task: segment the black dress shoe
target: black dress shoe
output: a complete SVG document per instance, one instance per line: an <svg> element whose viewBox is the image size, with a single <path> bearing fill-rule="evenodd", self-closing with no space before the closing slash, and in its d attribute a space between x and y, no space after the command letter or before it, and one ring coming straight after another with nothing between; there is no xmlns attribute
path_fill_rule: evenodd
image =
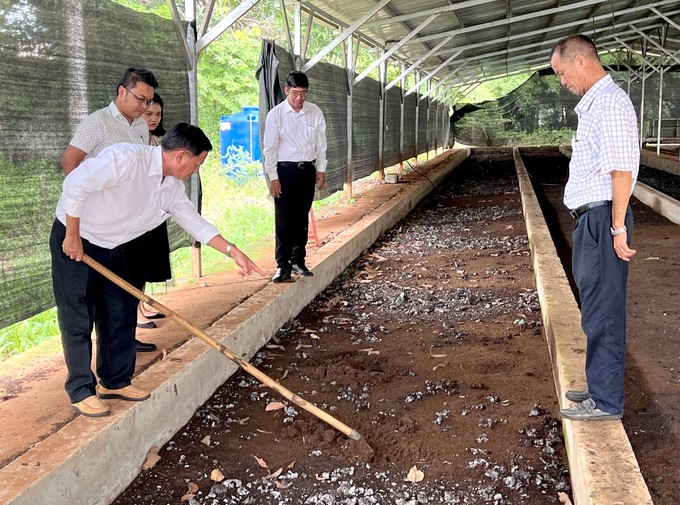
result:
<svg viewBox="0 0 680 505"><path fill-rule="evenodd" d="M155 344L142 342L136 339L135 338L136 352L151 352L157 350L157 346Z"/></svg>
<svg viewBox="0 0 680 505"><path fill-rule="evenodd" d="M162 319L166 317L166 315L159 312L159 313L154 314L149 316L145 316L148 317L146 318L151 320L158 319Z"/></svg>
<svg viewBox="0 0 680 505"><path fill-rule="evenodd" d="M152 329L157 327L157 325L152 321L150 321L146 323L137 323L137 328L144 329Z"/></svg>
<svg viewBox="0 0 680 505"><path fill-rule="evenodd" d="M272 280L274 283L283 282L291 279L291 272L289 269L283 268L278 268L275 275L273 276Z"/></svg>
<svg viewBox="0 0 680 505"><path fill-rule="evenodd" d="M315 275L303 264L299 264L293 263L291 265L292 271L299 275L306 276L311 276Z"/></svg>

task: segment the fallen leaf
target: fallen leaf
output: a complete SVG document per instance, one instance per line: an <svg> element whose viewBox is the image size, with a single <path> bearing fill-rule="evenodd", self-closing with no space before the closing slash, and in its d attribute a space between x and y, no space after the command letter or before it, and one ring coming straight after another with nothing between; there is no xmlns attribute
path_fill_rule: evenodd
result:
<svg viewBox="0 0 680 505"><path fill-rule="evenodd" d="M238 424L243 426L246 425L249 420L249 417L244 417L246 418L242 418L236 421Z"/></svg>
<svg viewBox="0 0 680 505"><path fill-rule="evenodd" d="M277 344L280 344L281 342L279 338L275 336L272 336L271 339L273 341Z"/></svg>
<svg viewBox="0 0 680 505"><path fill-rule="evenodd" d="M321 338L317 335L313 333L311 335L310 333L310 338L313 339L317 339Z"/></svg>
<svg viewBox="0 0 680 505"><path fill-rule="evenodd" d="M293 468L295 464L295 460L291 462L286 468L288 471L288 469L292 469Z"/></svg>
<svg viewBox="0 0 680 505"><path fill-rule="evenodd" d="M210 435L206 435L201 441L201 443L202 443L208 447L210 447L211 443L211 440Z"/></svg>
<svg viewBox="0 0 680 505"><path fill-rule="evenodd" d="M302 348L310 348L314 346L307 344L303 344L301 343L297 345L295 349L296 351Z"/></svg>
<svg viewBox="0 0 680 505"><path fill-rule="evenodd" d="M197 493L199 488L198 485L192 482L188 482L188 489L189 493Z"/></svg>
<svg viewBox="0 0 680 505"><path fill-rule="evenodd" d="M379 355L380 353L380 352L371 348L367 348L363 349L359 349L359 351L366 352L367 352L368 355L373 355L371 354Z"/></svg>
<svg viewBox="0 0 680 505"><path fill-rule="evenodd" d="M448 361L444 361L444 362L438 364L434 366L432 370L435 371L436 369L444 367L448 365Z"/></svg>
<svg viewBox="0 0 680 505"><path fill-rule="evenodd" d="M429 353L429 357L432 358L442 358L447 357L447 354L432 354L432 350L434 346L435 345L431 345L430 348Z"/></svg>
<svg viewBox="0 0 680 505"><path fill-rule="evenodd" d="M161 447L159 446L153 446L148 452L144 463L142 467L145 470L152 469L161 458L159 454Z"/></svg>
<svg viewBox="0 0 680 505"><path fill-rule="evenodd" d="M279 380L281 380L285 379L288 375L289 372L287 368L283 375Z"/></svg>
<svg viewBox="0 0 680 505"><path fill-rule="evenodd" d="M210 475L210 479L215 482L221 482L225 477L222 472L218 469L217 468L212 470Z"/></svg>
<svg viewBox="0 0 680 505"><path fill-rule="evenodd" d="M277 480L276 482L275 480L275 485L277 489L287 489L289 486L290 488L291 483L284 483Z"/></svg>
<svg viewBox="0 0 680 505"><path fill-rule="evenodd" d="M259 429L260 428L256 428L256 431L260 433L267 434L272 434L272 432Z"/></svg>
<svg viewBox="0 0 680 505"><path fill-rule="evenodd" d="M271 411L280 410L284 408L285 408L286 404L282 402L272 402L268 403L265 409L265 411Z"/></svg>
<svg viewBox="0 0 680 505"><path fill-rule="evenodd" d="M558 497L560 502L563 503L567 505L572 505L572 503L567 494L563 492L558 492Z"/></svg>
<svg viewBox="0 0 680 505"><path fill-rule="evenodd" d="M271 349L280 349L284 351L286 350L284 346L282 345L272 344L268 344L270 345L266 345L266 348Z"/></svg>
<svg viewBox="0 0 680 505"><path fill-rule="evenodd" d="M271 473L264 477L262 478L265 479L274 479L280 475L283 471L283 469L282 467L280 468L274 472Z"/></svg>
<svg viewBox="0 0 680 505"><path fill-rule="evenodd" d="M407 475L407 480L408 480L414 483L418 483L424 479L424 474L422 471L418 470L416 466L414 465L409 471Z"/></svg>
<svg viewBox="0 0 680 505"><path fill-rule="evenodd" d="M254 455L253 456L256 460L259 466L263 468L267 468L268 470L268 465L265 460Z"/></svg>
<svg viewBox="0 0 680 505"><path fill-rule="evenodd" d="M180 502L188 501L195 497L195 494L193 493L185 493L181 498Z"/></svg>

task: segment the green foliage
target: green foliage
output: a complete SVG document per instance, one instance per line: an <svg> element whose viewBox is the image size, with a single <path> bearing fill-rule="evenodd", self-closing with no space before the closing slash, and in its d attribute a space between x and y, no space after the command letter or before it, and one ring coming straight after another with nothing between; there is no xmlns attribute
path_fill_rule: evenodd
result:
<svg viewBox="0 0 680 505"><path fill-rule="evenodd" d="M478 146L485 146L489 147L494 146L503 145L506 130L511 124L511 120L503 116L498 108L491 107L487 109L483 109L467 115L454 125L454 138L458 141L464 144Z"/></svg>
<svg viewBox="0 0 680 505"><path fill-rule="evenodd" d="M24 352L47 339L56 336L60 334L57 321L56 312L56 308L52 308L28 319L24 320L0 330L0 362L15 354Z"/></svg>

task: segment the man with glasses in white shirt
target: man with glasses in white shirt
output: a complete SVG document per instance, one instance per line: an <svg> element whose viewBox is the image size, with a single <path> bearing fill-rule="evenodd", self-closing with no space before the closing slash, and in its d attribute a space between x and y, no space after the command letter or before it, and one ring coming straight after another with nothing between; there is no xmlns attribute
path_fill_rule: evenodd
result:
<svg viewBox="0 0 680 505"><path fill-rule="evenodd" d="M116 98L106 107L97 110L86 117L79 123L71 140L62 157L61 164L66 176L84 160L96 156L105 148L117 143L149 144L149 134L148 125L142 116L152 102L155 90L159 85L152 71L139 67L128 67L116 87ZM138 352L152 352L158 348L155 344L136 340L136 348ZM137 261L144 261L144 251L137 251L131 259ZM140 280L134 285L141 289L145 283Z"/></svg>
<svg viewBox="0 0 680 505"><path fill-rule="evenodd" d="M322 111L317 105L306 101L309 85L308 77L303 72L295 71L288 74L285 89L287 99L270 110L266 118L263 146L264 169L270 181L270 191L275 203L275 256L277 264L277 270L272 282L283 282L291 279L291 272L304 276L314 275L305 264L310 209L314 198L315 186L322 190L325 183L326 160L326 124Z"/></svg>

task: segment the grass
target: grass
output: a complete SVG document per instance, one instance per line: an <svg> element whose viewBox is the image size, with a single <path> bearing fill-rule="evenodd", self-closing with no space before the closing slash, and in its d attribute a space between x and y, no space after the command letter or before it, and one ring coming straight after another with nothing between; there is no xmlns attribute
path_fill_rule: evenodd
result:
<svg viewBox="0 0 680 505"><path fill-rule="evenodd" d="M56 313L56 307L19 322L0 330L0 362L13 355L21 353L52 337L58 336L60 334L57 322Z"/></svg>

